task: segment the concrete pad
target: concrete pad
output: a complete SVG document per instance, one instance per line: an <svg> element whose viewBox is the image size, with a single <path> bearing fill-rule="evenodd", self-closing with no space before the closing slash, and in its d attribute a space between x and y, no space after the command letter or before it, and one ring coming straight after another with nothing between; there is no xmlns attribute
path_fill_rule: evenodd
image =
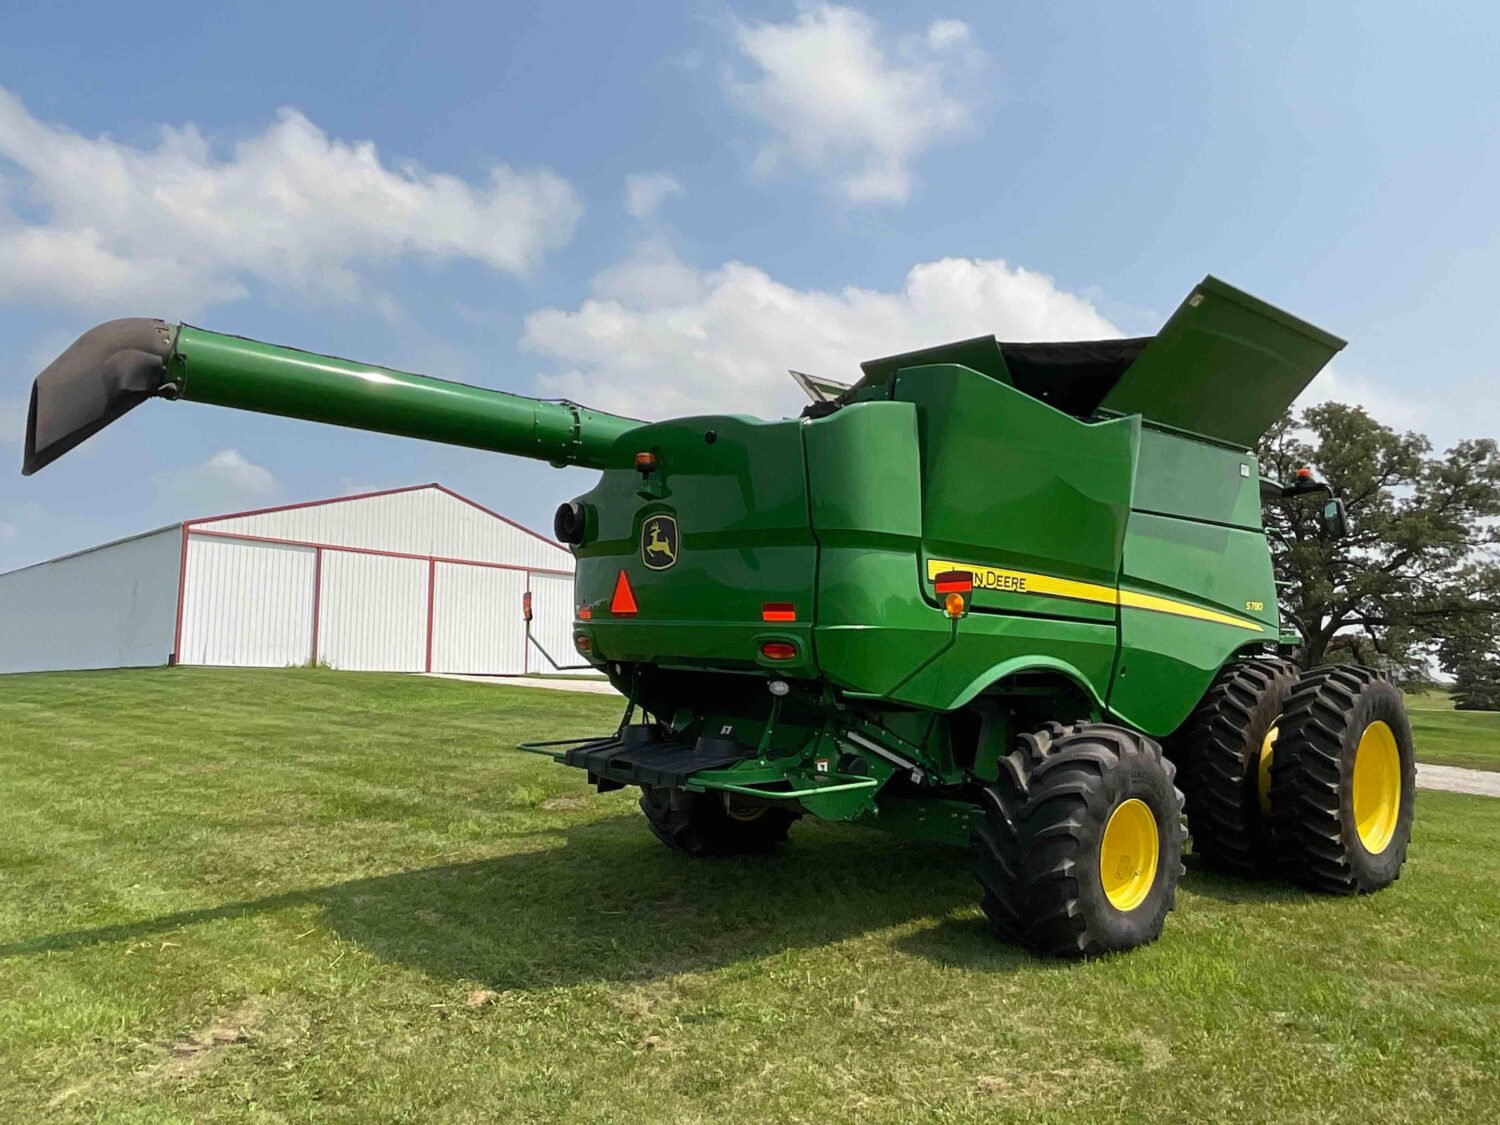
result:
<svg viewBox="0 0 1500 1125"><path fill-rule="evenodd" d="M1423 788L1496 797L1500 797L1500 772L1417 763L1417 785Z"/></svg>

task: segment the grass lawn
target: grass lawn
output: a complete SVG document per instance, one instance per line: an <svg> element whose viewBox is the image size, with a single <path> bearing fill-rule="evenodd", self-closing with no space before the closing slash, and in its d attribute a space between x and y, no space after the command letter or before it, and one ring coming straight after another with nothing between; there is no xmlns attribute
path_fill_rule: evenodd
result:
<svg viewBox="0 0 1500 1125"><path fill-rule="evenodd" d="M650 836L626 792L594 797L579 774L509 749L518 739L607 730L617 715L614 699L396 676L180 669L0 678L0 1121L445 1120L756 1122L1038 1120L1495 1120L1500 1106L1500 800L1423 791L1404 878L1375 897L1320 900L1284 886L1218 879L1190 866L1163 940L1127 955L1080 965L1033 960L987 935L963 852L806 822L774 859L695 862L669 853Z"/></svg>

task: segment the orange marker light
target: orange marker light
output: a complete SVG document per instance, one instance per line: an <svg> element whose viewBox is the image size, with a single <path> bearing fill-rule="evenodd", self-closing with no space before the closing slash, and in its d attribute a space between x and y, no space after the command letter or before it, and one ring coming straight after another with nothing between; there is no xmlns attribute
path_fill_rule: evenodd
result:
<svg viewBox="0 0 1500 1125"><path fill-rule="evenodd" d="M634 463L636 470L644 475L648 474L656 468L657 463L655 455L647 450L636 454L634 458Z"/></svg>
<svg viewBox="0 0 1500 1125"><path fill-rule="evenodd" d="M797 620L794 603L763 603L762 617L765 622L791 622Z"/></svg>
<svg viewBox="0 0 1500 1125"><path fill-rule="evenodd" d="M635 616L638 611L638 606L625 570L620 569L610 605L610 613L615 616Z"/></svg>
<svg viewBox="0 0 1500 1125"><path fill-rule="evenodd" d="M968 571L950 570L938 574L933 578L935 593L943 599L943 606L945 614L954 620L966 616L973 590L973 574Z"/></svg>
<svg viewBox="0 0 1500 1125"><path fill-rule="evenodd" d="M592 608L586 605L578 608L577 613L577 617L582 620L590 620L592 616Z"/></svg>
<svg viewBox="0 0 1500 1125"><path fill-rule="evenodd" d="M760 646L761 655L768 660L781 661L796 659L797 649L795 645L787 642L779 641L766 641Z"/></svg>
<svg viewBox="0 0 1500 1125"><path fill-rule="evenodd" d="M1313 476L1313 472L1310 467L1304 466L1297 469L1295 475L1300 480L1311 480Z"/></svg>

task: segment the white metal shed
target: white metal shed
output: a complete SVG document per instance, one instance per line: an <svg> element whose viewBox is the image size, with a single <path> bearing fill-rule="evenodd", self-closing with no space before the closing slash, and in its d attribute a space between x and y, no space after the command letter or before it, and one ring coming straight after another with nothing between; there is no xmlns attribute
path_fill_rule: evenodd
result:
<svg viewBox="0 0 1500 1125"><path fill-rule="evenodd" d="M530 589L535 609L534 638L558 660L572 657L573 557L564 547L436 483L198 519L0 575L0 672L185 664L274 667L321 661L340 669L509 675L552 671L533 645L526 645L521 596Z"/></svg>

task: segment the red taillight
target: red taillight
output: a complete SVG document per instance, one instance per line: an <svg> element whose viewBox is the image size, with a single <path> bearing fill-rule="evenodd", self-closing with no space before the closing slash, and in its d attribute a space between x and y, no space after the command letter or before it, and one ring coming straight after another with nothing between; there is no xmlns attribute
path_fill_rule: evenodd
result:
<svg viewBox="0 0 1500 1125"><path fill-rule="evenodd" d="M591 607L584 605L586 606L580 606L577 611L577 617L582 620L590 620L592 616L592 612Z"/></svg>
<svg viewBox="0 0 1500 1125"><path fill-rule="evenodd" d="M587 635L575 635L575 646L581 652L586 653L591 650L591 640Z"/></svg>
<svg viewBox="0 0 1500 1125"><path fill-rule="evenodd" d="M797 656L797 649L794 644L782 641L765 641L760 647L761 655L766 659L774 661L794 660Z"/></svg>
<svg viewBox="0 0 1500 1125"><path fill-rule="evenodd" d="M762 620L769 622L791 622L797 620L794 603L763 603Z"/></svg>
<svg viewBox="0 0 1500 1125"><path fill-rule="evenodd" d="M635 616L638 611L638 606L625 570L621 569L618 574L617 580L610 605L610 613L615 616Z"/></svg>
<svg viewBox="0 0 1500 1125"><path fill-rule="evenodd" d="M940 595L944 595L952 593L965 594L971 593L973 588L973 576L971 572L963 571L947 571L937 575L934 580L935 592Z"/></svg>

